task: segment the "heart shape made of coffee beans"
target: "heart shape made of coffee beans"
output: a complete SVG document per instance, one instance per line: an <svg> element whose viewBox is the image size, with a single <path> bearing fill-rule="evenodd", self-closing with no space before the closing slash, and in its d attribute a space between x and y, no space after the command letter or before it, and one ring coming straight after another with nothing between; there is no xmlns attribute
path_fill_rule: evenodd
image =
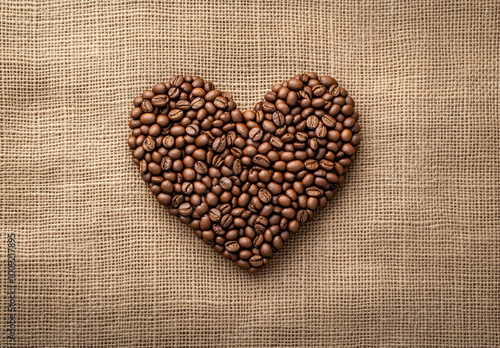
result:
<svg viewBox="0 0 500 348"><path fill-rule="evenodd" d="M128 141L134 162L160 204L167 207L168 212L193 229L196 236L241 268L253 273L265 266L299 228L304 223L312 219L315 211L326 204L338 190L350 166L361 139L357 113L354 109L354 101L333 77L307 73L275 85L253 109L241 112L229 93L217 90L212 83L195 76L175 76L165 83L158 83L135 99L129 125L133 132Z"/></svg>

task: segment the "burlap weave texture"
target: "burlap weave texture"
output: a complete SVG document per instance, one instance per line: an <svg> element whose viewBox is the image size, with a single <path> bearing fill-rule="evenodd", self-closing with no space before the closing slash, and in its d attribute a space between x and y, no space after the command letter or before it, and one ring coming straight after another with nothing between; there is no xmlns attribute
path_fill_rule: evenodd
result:
<svg viewBox="0 0 500 348"><path fill-rule="evenodd" d="M1 346L36 347L332 347L336 346L419 347L496 347L500 345L500 92L500 1L178 1L2 0L0 12L0 213L1 233L0 278ZM141 179L127 149L128 119L134 96L175 74L197 74L232 94L241 109L252 107L274 83L306 71L332 75L355 98L364 140L345 184L332 202L297 234L260 274L248 275L201 243L189 229L162 210ZM17 324L15 342L7 340L7 234L16 233Z"/></svg>

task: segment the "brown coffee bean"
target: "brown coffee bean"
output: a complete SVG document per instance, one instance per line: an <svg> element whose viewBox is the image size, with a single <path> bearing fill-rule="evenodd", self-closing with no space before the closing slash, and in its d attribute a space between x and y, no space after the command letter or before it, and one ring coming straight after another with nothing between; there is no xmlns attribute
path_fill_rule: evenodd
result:
<svg viewBox="0 0 500 348"><path fill-rule="evenodd" d="M349 143L347 143L342 146L342 152L344 152L347 156L351 156L354 155L355 151L355 148Z"/></svg>
<svg viewBox="0 0 500 348"><path fill-rule="evenodd" d="M303 82L298 79L292 79L288 81L288 88L294 91L297 91L303 88L304 86Z"/></svg>
<svg viewBox="0 0 500 348"><path fill-rule="evenodd" d="M184 203L179 206L179 211L180 215L185 216L189 216L192 212L193 211L192 207L190 203Z"/></svg>
<svg viewBox="0 0 500 348"><path fill-rule="evenodd" d="M146 152L151 152L155 149L156 145L156 144L155 140L151 137L148 137L143 141L142 146Z"/></svg>
<svg viewBox="0 0 500 348"><path fill-rule="evenodd" d="M169 98L167 95L163 94L161 94L154 96L151 100L151 104L156 107L162 108L166 106L169 102Z"/></svg>
<svg viewBox="0 0 500 348"><path fill-rule="evenodd" d="M324 191L316 187L312 186L313 187L307 187L305 191L308 196L313 197L318 197L322 195Z"/></svg>
<svg viewBox="0 0 500 348"><path fill-rule="evenodd" d="M218 96L214 99L213 103L216 107L220 109L224 109L226 108L228 104L228 100L224 97L222 96Z"/></svg>
<svg viewBox="0 0 500 348"><path fill-rule="evenodd" d="M255 255L250 258L249 263L254 267L261 267L263 264L263 259L261 255Z"/></svg>
<svg viewBox="0 0 500 348"><path fill-rule="evenodd" d="M240 250L240 246L238 242L236 241L229 241L225 243L225 247L227 251L232 252L238 252Z"/></svg>
<svg viewBox="0 0 500 348"><path fill-rule="evenodd" d="M267 189L263 188L258 191L258 197L260 200L262 202L266 204L270 202L272 197L271 193L267 190Z"/></svg>
<svg viewBox="0 0 500 348"><path fill-rule="evenodd" d="M275 111L272 116L273 123L278 127L280 127L284 125L285 123L285 119L284 114L280 111Z"/></svg>
<svg viewBox="0 0 500 348"><path fill-rule="evenodd" d="M303 162L299 160L296 160L289 162L286 167L289 172L293 173L297 173L304 169L305 166Z"/></svg>
<svg viewBox="0 0 500 348"><path fill-rule="evenodd" d="M346 116L349 116L353 114L354 113L354 109L352 105L345 104L341 109L342 114Z"/></svg>
<svg viewBox="0 0 500 348"><path fill-rule="evenodd" d="M168 116L171 122L173 122L180 121L184 116L184 112L180 109L172 109L168 114Z"/></svg>
<svg viewBox="0 0 500 348"><path fill-rule="evenodd" d="M300 210L297 214L297 221L300 223L304 223L308 221L309 219L309 215L307 211L305 210Z"/></svg>
<svg viewBox="0 0 500 348"><path fill-rule="evenodd" d="M260 154L253 156L253 163L264 168L269 168L271 164L271 163L268 157L264 155Z"/></svg>
<svg viewBox="0 0 500 348"><path fill-rule="evenodd" d="M260 252L261 256L269 258L273 256L273 252L271 246L267 243L263 243L260 248Z"/></svg>
<svg viewBox="0 0 500 348"><path fill-rule="evenodd" d="M219 137L215 139L212 145L212 149L217 152L223 152L226 148L226 141L225 137Z"/></svg>
<svg viewBox="0 0 500 348"><path fill-rule="evenodd" d="M245 249L249 249L253 247L252 240L249 238L245 236L238 239L238 242L241 248Z"/></svg>
<svg viewBox="0 0 500 348"><path fill-rule="evenodd" d="M325 86L327 88L333 85L336 85L337 83L335 79L329 76L322 76L319 78L319 82Z"/></svg>

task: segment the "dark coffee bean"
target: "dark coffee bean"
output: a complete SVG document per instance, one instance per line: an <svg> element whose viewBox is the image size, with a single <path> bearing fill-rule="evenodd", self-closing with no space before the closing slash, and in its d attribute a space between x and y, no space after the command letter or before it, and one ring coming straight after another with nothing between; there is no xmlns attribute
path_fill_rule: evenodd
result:
<svg viewBox="0 0 500 348"><path fill-rule="evenodd" d="M193 110L198 110L204 107L205 103L205 102L204 98L200 97L197 97L192 100L190 105Z"/></svg>
<svg viewBox="0 0 500 348"><path fill-rule="evenodd" d="M225 177L224 177L219 180L220 187L221 186L224 190L228 191L231 190L233 184L231 180L229 178Z"/></svg>
<svg viewBox="0 0 500 348"><path fill-rule="evenodd" d="M174 208L178 208L184 201L184 197L181 195L177 195L172 198L172 205Z"/></svg>
<svg viewBox="0 0 500 348"><path fill-rule="evenodd" d="M254 267L261 267L263 264L263 259L261 255L255 255L250 258L249 263Z"/></svg>
<svg viewBox="0 0 500 348"><path fill-rule="evenodd" d="M141 108L144 113L151 113L154 109L154 107L150 100L143 100L142 105L141 103Z"/></svg>
<svg viewBox="0 0 500 348"><path fill-rule="evenodd" d="M151 137L147 137L142 144L142 146L144 149L144 150L148 152L152 152L155 148L156 144L155 140Z"/></svg>
<svg viewBox="0 0 500 348"><path fill-rule="evenodd" d="M272 116L273 123L278 127L280 127L284 125L285 123L285 118L282 112L280 111L275 111Z"/></svg>
<svg viewBox="0 0 500 348"><path fill-rule="evenodd" d="M148 171L153 175L157 175L161 174L162 169L161 168L157 163L153 162L152 162L148 164Z"/></svg>
<svg viewBox="0 0 500 348"><path fill-rule="evenodd" d="M292 201L291 200L288 196L284 195L280 195L278 199L278 204L283 207L287 207L291 205Z"/></svg>
<svg viewBox="0 0 500 348"><path fill-rule="evenodd" d="M277 250L281 250L283 247L283 242L282 238L278 235L274 237L272 241L272 246Z"/></svg>
<svg viewBox="0 0 500 348"><path fill-rule="evenodd" d="M319 79L319 83L320 83L323 85L327 88L328 88L333 85L336 85L337 83L335 79L329 76L321 76Z"/></svg>
<svg viewBox="0 0 500 348"><path fill-rule="evenodd" d="M304 223L308 221L309 219L309 215L307 211L305 210L300 210L297 214L297 221L300 223Z"/></svg>
<svg viewBox="0 0 500 348"><path fill-rule="evenodd" d="M238 239L238 242L241 248L245 249L249 249L253 247L252 240L249 238L245 236Z"/></svg>
<svg viewBox="0 0 500 348"><path fill-rule="evenodd" d="M226 250L232 253L237 252L240 250L240 246L238 242L236 241L229 241L225 243L225 246Z"/></svg>
<svg viewBox="0 0 500 348"><path fill-rule="evenodd" d="M261 256L269 258L273 256L273 252L271 246L267 243L263 243L260 248L260 252Z"/></svg>
<svg viewBox="0 0 500 348"><path fill-rule="evenodd" d="M289 172L293 173L297 173L303 170L305 166L303 162L299 160L296 160L289 162L286 167Z"/></svg>
<svg viewBox="0 0 500 348"><path fill-rule="evenodd" d="M342 114L346 116L349 116L353 114L354 113L354 109L352 105L346 104L341 109Z"/></svg>
<svg viewBox="0 0 500 348"><path fill-rule="evenodd" d="M334 167L334 163L328 160L324 159L322 159L319 164L321 168L327 171L332 171Z"/></svg>
<svg viewBox="0 0 500 348"><path fill-rule="evenodd" d="M192 212L192 207L190 203L184 203L179 206L179 211L180 215L185 216L189 216Z"/></svg>
<svg viewBox="0 0 500 348"><path fill-rule="evenodd" d="M272 136L270 140L270 145L276 149L280 149L283 148L284 144L284 142L279 138L275 136Z"/></svg>
<svg viewBox="0 0 500 348"><path fill-rule="evenodd" d="M166 106L169 102L169 98L167 95L163 94L159 94L159 95L154 96L151 100L152 105L156 107L162 108Z"/></svg>
<svg viewBox="0 0 500 348"><path fill-rule="evenodd" d="M313 115L312 115L308 117L306 123L308 128L310 129L314 129L318 127L319 123L319 121L317 117Z"/></svg>
<svg viewBox="0 0 500 348"><path fill-rule="evenodd" d="M225 214L221 219L220 224L223 228L227 228L228 227L233 223L233 219L232 215L228 214Z"/></svg>
<svg viewBox="0 0 500 348"><path fill-rule="evenodd" d="M258 197L260 200L261 201L266 204L270 202L272 197L271 193L267 190L267 189L263 188L258 191Z"/></svg>
<svg viewBox="0 0 500 348"><path fill-rule="evenodd" d="M249 136L252 140L256 142L261 140L263 133L262 129L258 128L252 128L249 132Z"/></svg>
<svg viewBox="0 0 500 348"><path fill-rule="evenodd" d="M215 139L212 145L212 149L217 152L222 152L225 150L226 146L226 141L225 137L219 137Z"/></svg>
<svg viewBox="0 0 500 348"><path fill-rule="evenodd" d="M326 104L326 101L322 98L314 98L311 103L312 107L319 109L323 108Z"/></svg>
<svg viewBox="0 0 500 348"><path fill-rule="evenodd" d="M168 114L168 116L171 122L173 122L180 121L184 116L184 112L180 109L172 109Z"/></svg>
<svg viewBox="0 0 500 348"><path fill-rule="evenodd" d="M216 223L220 221L222 217L222 213L217 209L210 209L209 213L209 217L211 221L216 222Z"/></svg>
<svg viewBox="0 0 500 348"><path fill-rule="evenodd" d="M321 124L315 129L315 133L316 137L321 138L325 138L327 135L328 130L327 129L323 124Z"/></svg>
<svg viewBox="0 0 500 348"><path fill-rule="evenodd" d="M307 187L305 191L308 196L313 197L318 197L322 195L324 191L318 188L313 186L314 187Z"/></svg>
<svg viewBox="0 0 500 348"><path fill-rule="evenodd" d="M158 193L157 199L160 204L165 206L169 206L170 205L172 201L172 197L169 195L164 193L160 193L159 195Z"/></svg>
<svg viewBox="0 0 500 348"><path fill-rule="evenodd" d="M326 92L327 90L325 86L319 84L312 87L312 92L314 96L319 97L323 96Z"/></svg>
<svg viewBox="0 0 500 348"><path fill-rule="evenodd" d="M298 79L292 79L288 81L288 88L294 91L297 91L303 88L304 86L303 82Z"/></svg>
<svg viewBox="0 0 500 348"><path fill-rule="evenodd" d="M327 114L326 114L322 116L322 121L324 125L330 128L335 126L336 121L335 121L334 117L331 116Z"/></svg>
<svg viewBox="0 0 500 348"><path fill-rule="evenodd" d="M218 96L214 99L213 103L216 107L220 109L224 109L226 108L228 104L228 100L224 97L222 96Z"/></svg>
<svg viewBox="0 0 500 348"><path fill-rule="evenodd" d="M237 266L245 270L249 270L251 268L251 264L247 261L240 259L239 259L234 262L236 266Z"/></svg>
<svg viewBox="0 0 500 348"><path fill-rule="evenodd" d="M355 151L355 148L349 143L347 143L342 146L342 152L344 152L347 156L351 156L354 155Z"/></svg>
<svg viewBox="0 0 500 348"><path fill-rule="evenodd" d="M130 114L130 117L135 120L135 119L139 119L140 117L143 113L142 109L139 107L137 107L133 109Z"/></svg>
<svg viewBox="0 0 500 348"><path fill-rule="evenodd" d="M240 159L236 159L233 164L233 171L235 175L239 176L242 172L242 163Z"/></svg>
<svg viewBox="0 0 500 348"><path fill-rule="evenodd" d="M255 155L253 159L253 163L264 168L269 168L271 164L271 163L268 157L264 155L258 154L259 155Z"/></svg>

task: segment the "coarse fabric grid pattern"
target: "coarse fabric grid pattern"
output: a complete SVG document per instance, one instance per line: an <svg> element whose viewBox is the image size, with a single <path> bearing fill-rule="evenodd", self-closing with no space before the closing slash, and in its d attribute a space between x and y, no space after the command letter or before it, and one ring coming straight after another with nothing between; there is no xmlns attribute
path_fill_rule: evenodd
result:
<svg viewBox="0 0 500 348"><path fill-rule="evenodd" d="M0 158L1 288L0 305L2 334L0 346L35 347L332 347L336 346L421 347L498 347L500 343L500 60L500 2L496 0L474 1L180 1L2 0L0 11ZM196 74L231 92L241 110L252 107L273 84L307 71L334 76L356 101L363 137L358 156L339 193L285 247L260 273L250 276L200 242L188 228L166 213L143 183L127 148L129 114L134 96L175 74ZM15 342L7 340L7 233L17 233L17 318Z"/></svg>

